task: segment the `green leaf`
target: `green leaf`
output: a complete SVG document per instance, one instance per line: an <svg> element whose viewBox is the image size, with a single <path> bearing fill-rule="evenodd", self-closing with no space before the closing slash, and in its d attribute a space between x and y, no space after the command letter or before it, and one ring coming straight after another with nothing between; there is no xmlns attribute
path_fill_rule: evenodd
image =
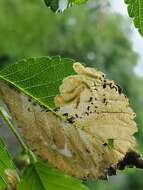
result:
<svg viewBox="0 0 143 190"><path fill-rule="evenodd" d="M59 6L59 0L44 0L47 6L51 8L51 10L55 11L54 12L58 10Z"/></svg>
<svg viewBox="0 0 143 190"><path fill-rule="evenodd" d="M0 81L1 79L5 81L6 81L29 96L33 98L41 104L45 106L52 111L52 108L56 107L55 106L54 102L54 98L59 92L59 87L63 79L64 78L72 74L74 74L73 65L73 60L68 59L64 58L62 59L58 56L56 57L52 57L30 58L26 60L23 60L15 64L7 65L4 69L0 71Z"/></svg>
<svg viewBox="0 0 143 190"><path fill-rule="evenodd" d="M87 2L89 0L70 0L70 2L77 4L82 4Z"/></svg>
<svg viewBox="0 0 143 190"><path fill-rule="evenodd" d="M109 148L113 149L114 147L114 139L108 139L107 142L108 140L107 144Z"/></svg>
<svg viewBox="0 0 143 190"><path fill-rule="evenodd" d="M18 190L88 190L88 188L81 183L82 182L67 175L66 175L58 170L54 169L50 167L46 164L42 162L38 162L36 163L31 165L24 171L23 176L19 185Z"/></svg>
<svg viewBox="0 0 143 190"><path fill-rule="evenodd" d="M62 8L63 10L67 8L73 4L81 4L87 2L87 0L44 0L47 6L51 8L51 10L55 11L54 12L58 11L62 11Z"/></svg>
<svg viewBox="0 0 143 190"><path fill-rule="evenodd" d="M0 137L0 189L5 188L8 186L8 185L5 173L6 171L6 170L10 169L14 171L16 171L16 169L12 160L9 153L8 152L7 146L6 146L4 142Z"/></svg>
<svg viewBox="0 0 143 190"><path fill-rule="evenodd" d="M133 18L135 27L138 28L139 31L142 36L143 36L143 0L125 0L125 3L128 4L128 12L130 17Z"/></svg>

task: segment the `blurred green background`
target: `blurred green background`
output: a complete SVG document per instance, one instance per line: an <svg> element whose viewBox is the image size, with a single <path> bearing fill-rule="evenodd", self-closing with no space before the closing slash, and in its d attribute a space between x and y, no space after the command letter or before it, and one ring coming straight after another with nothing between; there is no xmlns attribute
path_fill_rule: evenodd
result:
<svg viewBox="0 0 143 190"><path fill-rule="evenodd" d="M138 54L133 51L130 26L127 20L121 15L113 13L107 0L101 1L102 0L90 1L88 4L74 7L69 9L62 14L55 14L47 8L42 0L0 0L0 67L4 64L18 60L25 57L47 55L61 55L65 57L73 58L77 61L83 62L90 66L94 67L106 73L108 78L115 80L123 88L124 92L130 99L130 103L137 115L136 121L137 121L139 132L136 136L139 142L139 148L142 153L143 151L143 143L142 139L143 133L143 78L139 78L134 72L134 68L138 62ZM104 181L94 182L87 183L92 190L143 190L143 171L135 169L129 169L122 173L120 173L114 177L110 177L108 182ZM15 142L8 132L4 128L0 129L0 133L8 138L10 142ZM14 146L10 146L13 152L17 150Z"/></svg>

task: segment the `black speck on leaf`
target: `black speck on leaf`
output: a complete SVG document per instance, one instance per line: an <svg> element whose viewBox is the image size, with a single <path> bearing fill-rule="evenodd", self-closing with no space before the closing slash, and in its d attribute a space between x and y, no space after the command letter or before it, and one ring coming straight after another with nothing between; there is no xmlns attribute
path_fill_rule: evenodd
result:
<svg viewBox="0 0 143 190"><path fill-rule="evenodd" d="M87 153L91 153L90 152L87 148L86 151Z"/></svg>
<svg viewBox="0 0 143 190"><path fill-rule="evenodd" d="M89 102L91 102L93 98L91 97L90 96Z"/></svg>
<svg viewBox="0 0 143 190"><path fill-rule="evenodd" d="M118 85L116 85L118 89L119 94L123 93L122 92L122 88Z"/></svg>
<svg viewBox="0 0 143 190"><path fill-rule="evenodd" d="M30 98L27 100L30 102L33 100Z"/></svg>
<svg viewBox="0 0 143 190"><path fill-rule="evenodd" d="M26 109L29 111L27 112L30 112L30 108Z"/></svg>
<svg viewBox="0 0 143 190"><path fill-rule="evenodd" d="M73 123L74 123L75 118L73 116L69 118L68 117L67 121L72 124Z"/></svg>
<svg viewBox="0 0 143 190"><path fill-rule="evenodd" d="M88 116L90 114L87 112L84 113Z"/></svg>
<svg viewBox="0 0 143 190"><path fill-rule="evenodd" d="M87 109L88 111L90 108L90 106L88 106Z"/></svg>
<svg viewBox="0 0 143 190"><path fill-rule="evenodd" d="M68 113L64 113L63 116L68 116Z"/></svg>

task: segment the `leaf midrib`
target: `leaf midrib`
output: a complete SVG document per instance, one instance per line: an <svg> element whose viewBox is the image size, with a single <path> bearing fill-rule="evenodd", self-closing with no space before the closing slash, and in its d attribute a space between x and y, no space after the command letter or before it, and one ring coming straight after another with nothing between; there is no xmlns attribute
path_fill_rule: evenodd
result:
<svg viewBox="0 0 143 190"><path fill-rule="evenodd" d="M47 108L48 108L49 112L50 111L55 115L60 118L61 118L61 115L60 115L52 109L52 108L40 101L39 100L39 99L35 97L31 94L27 92L24 91L24 88L23 88L19 86L18 85L18 89L22 91L20 92L22 92L27 95L31 97L35 100L41 105L42 105ZM17 85L13 82L1 75L0 74L0 78L5 81L13 85L13 86L17 88Z"/></svg>

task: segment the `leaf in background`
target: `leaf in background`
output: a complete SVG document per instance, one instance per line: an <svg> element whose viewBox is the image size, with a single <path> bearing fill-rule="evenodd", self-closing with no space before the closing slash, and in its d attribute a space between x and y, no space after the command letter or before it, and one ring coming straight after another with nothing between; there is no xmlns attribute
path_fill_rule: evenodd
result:
<svg viewBox="0 0 143 190"><path fill-rule="evenodd" d="M58 56L56 57L51 57L53 58L48 57L36 58L30 58L26 60L23 60L15 64L7 65L4 69L0 71L0 80L2 79L12 84L26 94L32 97L42 104L49 108L50 110L55 107L54 102L54 98L59 92L59 87L63 78L64 78L72 74L74 74L73 67L73 63L74 61L70 59L62 59Z"/></svg>
<svg viewBox="0 0 143 190"><path fill-rule="evenodd" d="M62 11L67 8L73 4L81 4L87 2L87 0L44 0L47 6L51 8L51 10L55 11L54 12L58 11Z"/></svg>
<svg viewBox="0 0 143 190"><path fill-rule="evenodd" d="M24 171L22 179L20 184L19 185L18 190L88 190L88 188L81 183L82 182L67 175L66 175L58 170L54 169L50 167L46 164L42 162L38 162L36 163L31 165Z"/></svg>
<svg viewBox="0 0 143 190"><path fill-rule="evenodd" d="M71 3L80 4L86 3L88 0L70 0Z"/></svg>
<svg viewBox="0 0 143 190"><path fill-rule="evenodd" d="M94 190L101 189L102 190L102 185L101 188L99 188L99 185L100 183L103 184L104 182L103 180L102 183L101 183L100 179L99 181L85 181L84 183L90 190Z"/></svg>
<svg viewBox="0 0 143 190"><path fill-rule="evenodd" d="M139 31L142 36L143 36L143 0L125 0L125 3L128 4L128 12L130 17L133 18L135 27L138 28Z"/></svg>
<svg viewBox="0 0 143 190"><path fill-rule="evenodd" d="M15 168L15 167L11 158L9 154L6 146L2 139L0 139L0 189L5 188L8 186L8 182L6 176L6 171L10 170L12 171L16 171Z"/></svg>
<svg viewBox="0 0 143 190"><path fill-rule="evenodd" d="M51 8L51 10L55 11L54 12L58 10L59 4L59 0L44 0L47 6Z"/></svg>

